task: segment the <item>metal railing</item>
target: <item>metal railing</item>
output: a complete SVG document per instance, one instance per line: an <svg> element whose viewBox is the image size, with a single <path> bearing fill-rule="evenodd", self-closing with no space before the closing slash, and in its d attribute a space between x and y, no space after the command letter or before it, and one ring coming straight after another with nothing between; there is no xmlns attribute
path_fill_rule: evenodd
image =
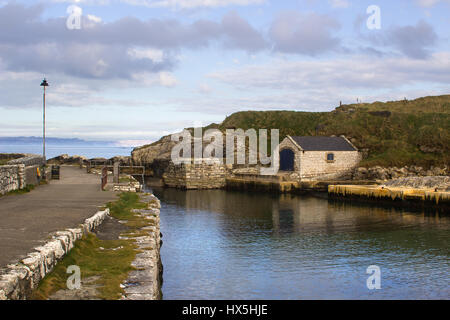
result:
<svg viewBox="0 0 450 320"><path fill-rule="evenodd" d="M101 182L102 190L105 190L105 187L108 181L108 172L109 170L113 171L114 167L112 161L108 160L92 160L87 163L86 169L89 174L91 171L91 169L96 167L101 166ZM143 185L145 181L145 166L136 166L130 165L128 166L119 166L119 174L124 171L129 174L135 176L140 176L142 180Z"/></svg>

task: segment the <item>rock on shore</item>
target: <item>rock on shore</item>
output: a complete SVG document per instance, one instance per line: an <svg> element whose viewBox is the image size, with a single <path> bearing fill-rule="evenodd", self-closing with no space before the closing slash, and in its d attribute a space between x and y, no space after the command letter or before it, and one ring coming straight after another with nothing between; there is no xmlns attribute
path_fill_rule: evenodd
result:
<svg viewBox="0 0 450 320"><path fill-rule="evenodd" d="M110 163L119 162L123 165L129 165L131 162L131 157L129 156L116 156L109 159L103 158L95 158L89 159L84 156L76 155L70 156L67 154L63 154L56 157L47 160L48 165L49 164L79 164L81 163L86 164L88 161L93 160L108 160Z"/></svg>
<svg viewBox="0 0 450 320"><path fill-rule="evenodd" d="M153 163L154 160L158 159L162 159L166 160L170 159L172 148L178 143L171 140L171 135L160 138L160 140L152 144L136 148L132 152L132 157L131 155L132 160L135 165L144 165Z"/></svg>
<svg viewBox="0 0 450 320"><path fill-rule="evenodd" d="M429 169L425 169L421 167L417 166L407 166L400 168L394 167L390 167L386 168L379 166L367 168L363 167L356 168L354 172L353 171L352 180L385 180L396 179L406 177L414 177L437 176L444 176L448 175L448 168L446 167L442 168L432 167Z"/></svg>
<svg viewBox="0 0 450 320"><path fill-rule="evenodd" d="M428 176L426 177L407 177L396 179L391 180L386 182L384 186L397 187L408 187L420 189L433 188L439 191L446 191L446 192L450 191L450 176Z"/></svg>

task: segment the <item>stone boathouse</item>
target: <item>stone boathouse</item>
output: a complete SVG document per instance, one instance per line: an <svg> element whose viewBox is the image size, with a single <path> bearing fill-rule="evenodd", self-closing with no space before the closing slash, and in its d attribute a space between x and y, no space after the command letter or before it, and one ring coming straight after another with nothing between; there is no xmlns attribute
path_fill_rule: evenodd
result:
<svg viewBox="0 0 450 320"><path fill-rule="evenodd" d="M279 144L280 158L280 171L298 173L300 179L315 179L319 178L326 179L333 179L338 178L350 172L356 167L361 160L361 156L356 147L344 136L337 137L315 136L288 136Z"/></svg>

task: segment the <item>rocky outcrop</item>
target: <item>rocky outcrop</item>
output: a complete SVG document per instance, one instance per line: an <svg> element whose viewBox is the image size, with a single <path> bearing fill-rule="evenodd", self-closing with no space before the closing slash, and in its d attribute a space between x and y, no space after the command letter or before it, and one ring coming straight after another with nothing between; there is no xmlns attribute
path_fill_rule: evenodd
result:
<svg viewBox="0 0 450 320"><path fill-rule="evenodd" d="M127 166L131 164L131 156L116 156L109 159L103 158L93 158L89 159L84 156L78 155L69 156L68 154L63 154L56 157L52 158L47 161L48 164L60 164L58 165L66 164L70 165L71 164L86 164L90 161L104 162L107 161L111 165L115 162L119 162L120 165Z"/></svg>
<svg viewBox="0 0 450 320"><path fill-rule="evenodd" d="M78 164L86 162L88 160L86 157L78 155L69 156L68 154L63 154L56 157L52 158L47 161L48 164Z"/></svg>
<svg viewBox="0 0 450 320"><path fill-rule="evenodd" d="M390 187L407 187L421 189L434 189L437 191L441 191L450 192L450 176L428 176L426 177L407 177L396 179L391 180L386 182L384 185Z"/></svg>
<svg viewBox="0 0 450 320"><path fill-rule="evenodd" d="M109 159L110 163L120 162L120 165L125 166L131 165L131 156L116 156Z"/></svg>
<svg viewBox="0 0 450 320"><path fill-rule="evenodd" d="M135 165L145 165L150 164L156 159L170 159L171 155L172 148L178 143L171 140L171 136L169 135L162 138L158 141L149 145L133 149L131 156L132 160Z"/></svg>
<svg viewBox="0 0 450 320"><path fill-rule="evenodd" d="M401 168L393 167L385 168L380 166L370 167L371 168L360 167L354 170L352 177L353 180L387 180L400 178L404 177L427 176L443 176L448 175L448 168L446 167L442 168L432 167L429 169L425 169L421 167L417 166L406 166Z"/></svg>

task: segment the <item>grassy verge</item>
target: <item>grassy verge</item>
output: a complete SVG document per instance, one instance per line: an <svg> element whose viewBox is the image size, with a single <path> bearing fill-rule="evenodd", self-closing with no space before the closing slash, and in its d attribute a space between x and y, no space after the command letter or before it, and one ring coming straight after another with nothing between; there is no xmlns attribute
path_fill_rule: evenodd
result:
<svg viewBox="0 0 450 320"><path fill-rule="evenodd" d="M138 251L133 239L109 240L100 240L95 234L90 233L75 243L74 247L66 257L58 263L54 270L43 279L36 290L33 294L32 299L46 299L51 295L59 290L65 289L67 280L70 275L66 273L67 267L71 265L76 265L80 267L82 280L94 276L99 277L96 281L98 296L93 298L97 298L111 300L119 299L123 291L120 287L121 283L126 280L128 273L134 268L130 266ZM132 212L132 209L146 208L147 204L140 202L138 194L134 193L122 193L117 201L106 204L110 211L111 216L120 220L127 220L126 225L130 228L122 235L132 235L139 234L141 228L149 224L136 214Z"/></svg>
<svg viewBox="0 0 450 320"><path fill-rule="evenodd" d="M127 183L136 181L131 177L129 176L121 176L119 179L119 183Z"/></svg>
<svg viewBox="0 0 450 320"><path fill-rule="evenodd" d="M28 193L32 191L35 187L33 184L30 184L25 187L26 188L10 191L4 195L2 196L12 195L18 195ZM0 195L1 196L3 195Z"/></svg>

